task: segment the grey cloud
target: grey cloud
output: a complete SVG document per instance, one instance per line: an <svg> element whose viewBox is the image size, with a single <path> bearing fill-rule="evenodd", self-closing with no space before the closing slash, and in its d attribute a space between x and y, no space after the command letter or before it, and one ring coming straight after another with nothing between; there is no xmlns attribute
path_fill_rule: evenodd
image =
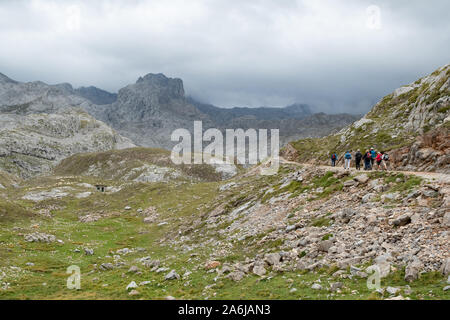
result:
<svg viewBox="0 0 450 320"><path fill-rule="evenodd" d="M51 83L70 82L76 86L94 85L114 92L144 74L161 72L169 76L183 78L187 93L200 100L222 106L282 106L295 102L310 103L325 111L363 113L380 98L394 89L429 73L449 62L450 42L450 24L447 17L450 7L448 1L433 0L433 5L423 1L352 0L348 1L322 0L286 1L264 0L232 1L219 0L165 1L124 0L96 1L17 0L0 2L0 40L3 45L0 51L0 72L22 81L41 80ZM366 9L370 4L380 7L382 28L378 31L366 28ZM79 10L79 29L73 15Z"/></svg>

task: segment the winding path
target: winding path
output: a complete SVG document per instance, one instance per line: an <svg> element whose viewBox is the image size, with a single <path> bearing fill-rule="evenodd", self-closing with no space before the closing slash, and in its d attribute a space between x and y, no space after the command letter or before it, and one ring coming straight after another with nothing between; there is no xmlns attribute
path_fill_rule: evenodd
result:
<svg viewBox="0 0 450 320"><path fill-rule="evenodd" d="M423 172L401 171L397 171L393 170L388 172L402 173L408 175L412 175L420 177L427 180L434 181L440 183L446 184L450 184L450 174L443 173L427 172ZM344 171L344 168L340 166L332 167L333 166L317 165L317 166L307 163L301 163L287 160L281 157L280 158L280 163L299 165L304 166L311 167L315 167L323 169L330 171L337 172ZM364 170L358 171L354 168L351 168L350 171L353 172L359 172L364 173Z"/></svg>

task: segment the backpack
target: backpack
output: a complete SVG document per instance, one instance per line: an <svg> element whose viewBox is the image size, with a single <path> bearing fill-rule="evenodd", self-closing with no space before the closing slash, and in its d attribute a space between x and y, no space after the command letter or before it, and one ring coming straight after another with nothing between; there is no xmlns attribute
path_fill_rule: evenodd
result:
<svg viewBox="0 0 450 320"><path fill-rule="evenodd" d="M388 161L389 159L389 155L388 154L384 154L383 159L383 160Z"/></svg>
<svg viewBox="0 0 450 320"><path fill-rule="evenodd" d="M345 156L346 159L351 159L352 157L350 153L346 153Z"/></svg>
<svg viewBox="0 0 450 320"><path fill-rule="evenodd" d="M334 153L332 156L332 160L336 160L336 155Z"/></svg>

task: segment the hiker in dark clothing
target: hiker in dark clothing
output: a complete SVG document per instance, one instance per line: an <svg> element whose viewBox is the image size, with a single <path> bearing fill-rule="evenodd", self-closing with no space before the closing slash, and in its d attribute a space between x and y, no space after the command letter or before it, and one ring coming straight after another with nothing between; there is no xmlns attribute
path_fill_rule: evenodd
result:
<svg viewBox="0 0 450 320"><path fill-rule="evenodd" d="M363 156L359 149L358 149L355 155L355 159L356 167L357 170L361 170L361 160Z"/></svg>
<svg viewBox="0 0 450 320"><path fill-rule="evenodd" d="M336 163L338 159L338 157L336 153L333 153L331 156L331 163L332 167L335 167L336 165Z"/></svg>
<svg viewBox="0 0 450 320"><path fill-rule="evenodd" d="M364 170L371 170L371 166L372 156L369 150L367 150L363 156L364 164Z"/></svg>
<svg viewBox="0 0 450 320"><path fill-rule="evenodd" d="M389 167L389 159L390 159L388 154L386 152L382 152L382 160L383 160L382 162L385 170L388 171Z"/></svg>

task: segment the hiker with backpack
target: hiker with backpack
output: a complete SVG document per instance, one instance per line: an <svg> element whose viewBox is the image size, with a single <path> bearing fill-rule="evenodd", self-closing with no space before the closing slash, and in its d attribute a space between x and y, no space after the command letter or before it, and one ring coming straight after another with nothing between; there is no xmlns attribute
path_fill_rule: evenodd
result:
<svg viewBox="0 0 450 320"><path fill-rule="evenodd" d="M366 150L365 154L363 156L364 166L364 170L371 170L371 164L372 156L369 150Z"/></svg>
<svg viewBox="0 0 450 320"><path fill-rule="evenodd" d="M385 170L388 171L389 159L389 155L385 152L380 153L382 154L382 158L383 162L382 161Z"/></svg>
<svg viewBox="0 0 450 320"><path fill-rule="evenodd" d="M383 159L382 154L378 152L376 155L376 158L375 158L377 166L377 170L381 170L380 169Z"/></svg>
<svg viewBox="0 0 450 320"><path fill-rule="evenodd" d="M377 153L374 149L373 146L371 149L370 147L371 161L371 167L374 167L375 160L377 155Z"/></svg>
<svg viewBox="0 0 450 320"><path fill-rule="evenodd" d="M350 166L352 158L352 156L350 152L348 151L347 150L344 156L345 160L344 170L345 169L346 170L350 170Z"/></svg>
<svg viewBox="0 0 450 320"><path fill-rule="evenodd" d="M336 163L338 159L338 157L336 153L333 153L331 156L331 166L334 167L336 166Z"/></svg>
<svg viewBox="0 0 450 320"><path fill-rule="evenodd" d="M361 161L363 156L359 149L358 149L355 155L355 158L356 170L361 170Z"/></svg>

